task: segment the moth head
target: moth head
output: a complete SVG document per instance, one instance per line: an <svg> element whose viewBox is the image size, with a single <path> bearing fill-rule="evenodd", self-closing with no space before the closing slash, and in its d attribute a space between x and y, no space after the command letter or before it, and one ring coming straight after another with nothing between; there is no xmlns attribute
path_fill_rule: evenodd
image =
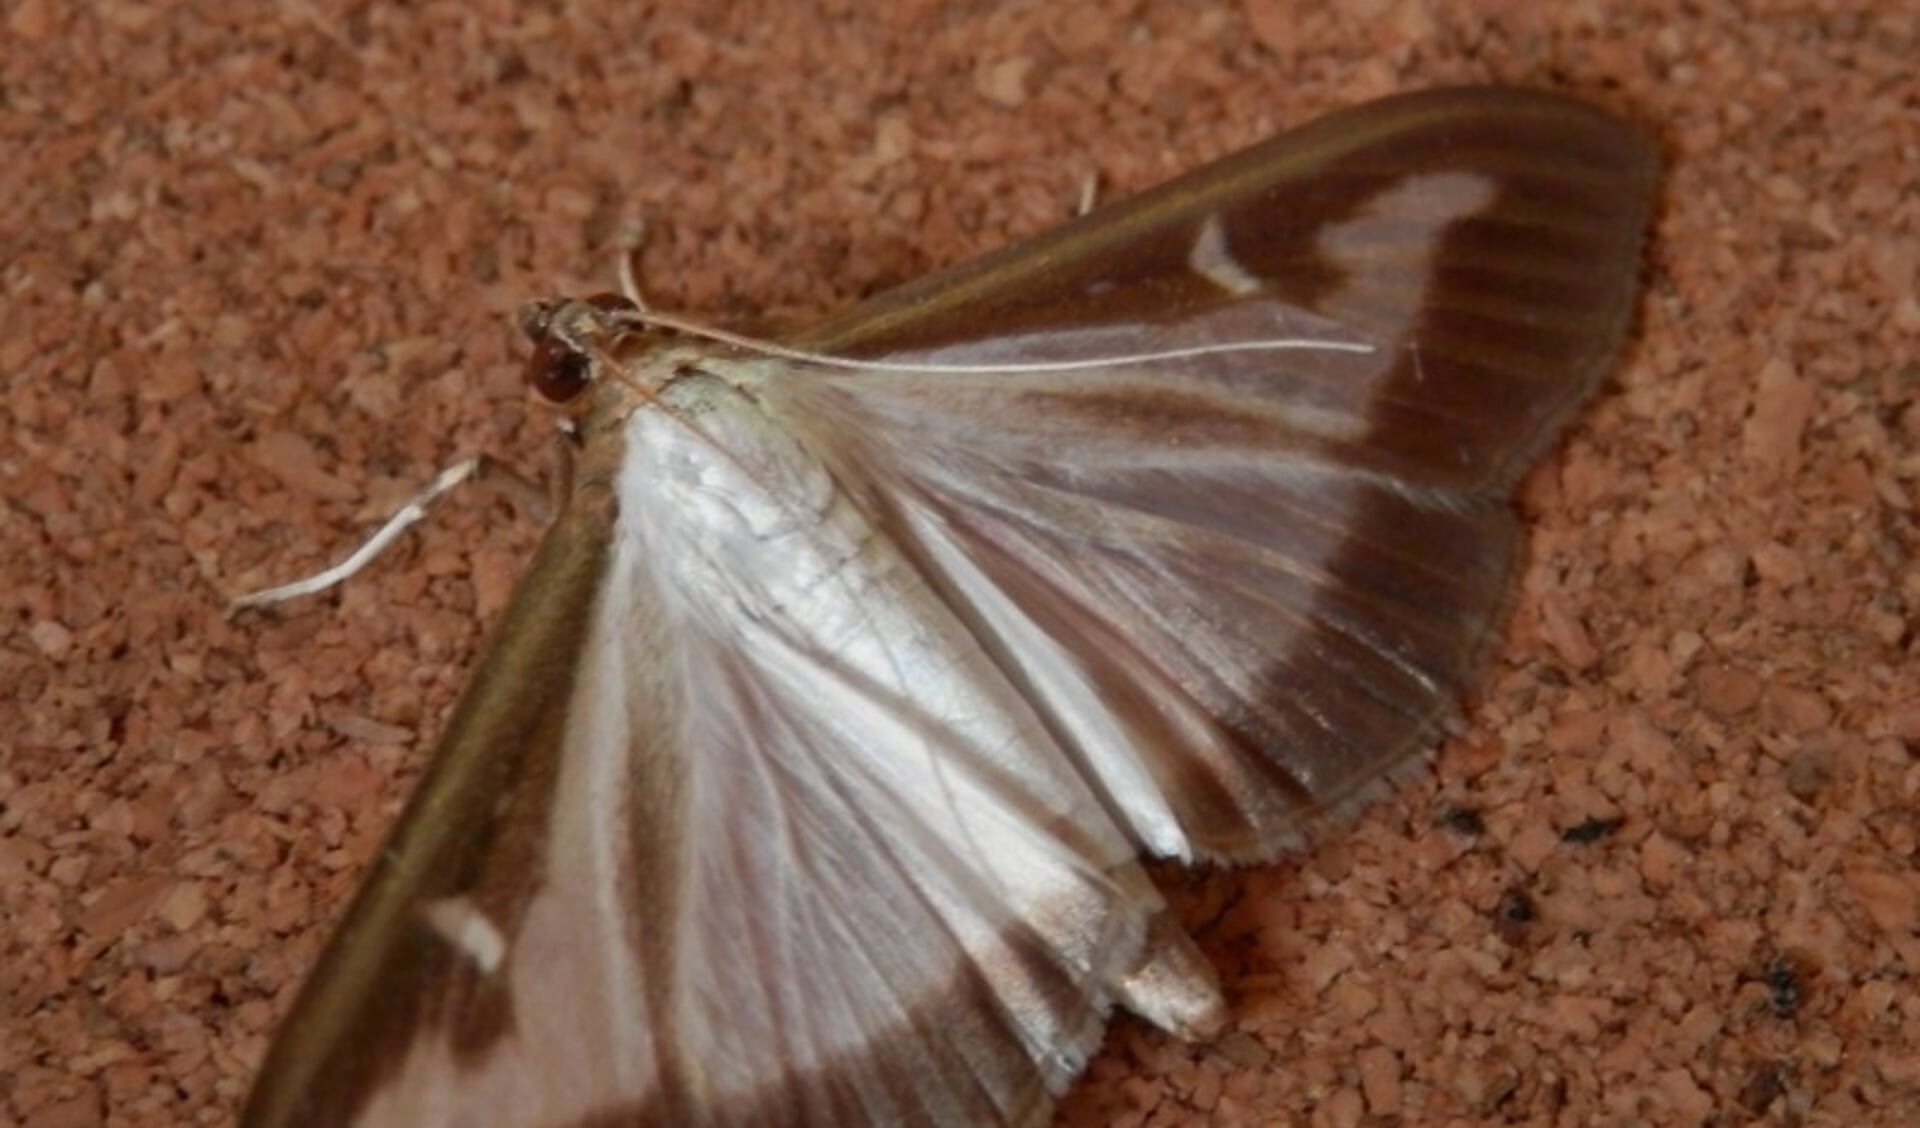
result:
<svg viewBox="0 0 1920 1128"><path fill-rule="evenodd" d="M579 299L554 299L531 302L520 309L517 316L518 326L534 347L527 366L527 382L537 393L553 404L566 404L582 394L593 380L595 357L603 354L603 344L630 327L623 315L638 311L636 304L621 294L606 292Z"/></svg>

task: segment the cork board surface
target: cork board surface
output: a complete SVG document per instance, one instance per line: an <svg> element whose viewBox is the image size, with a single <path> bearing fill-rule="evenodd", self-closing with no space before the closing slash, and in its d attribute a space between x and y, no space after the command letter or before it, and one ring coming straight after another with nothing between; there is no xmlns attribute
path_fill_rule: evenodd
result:
<svg viewBox="0 0 1920 1128"><path fill-rule="evenodd" d="M524 392L509 311L528 297L606 288L623 224L648 223L642 270L657 304L731 326L783 326L1060 221L1090 174L1119 196L1325 111L1402 89L1489 79L1564 89L1652 125L1672 160L1640 333L1625 366L1524 494L1532 552L1502 657L1433 774L1313 853L1266 869L1162 875L1226 984L1234 1025L1214 1046L1187 1047L1125 1020L1059 1113L1065 1124L1904 1124L1920 1106L1920 361L1920 9L1908 3L1109 2L388 4L5 1L0 39L0 779L0 1123L44 1128L228 1123L274 1022L401 802L474 651L540 533L535 521L485 490L458 494L360 579L282 613L223 621L224 598L328 564L441 467L477 451L545 476L552 418Z"/></svg>

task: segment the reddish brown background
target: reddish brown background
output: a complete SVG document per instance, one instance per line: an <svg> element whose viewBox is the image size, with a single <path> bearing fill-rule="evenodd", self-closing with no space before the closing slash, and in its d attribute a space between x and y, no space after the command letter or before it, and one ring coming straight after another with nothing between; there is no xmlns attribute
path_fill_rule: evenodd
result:
<svg viewBox="0 0 1920 1128"><path fill-rule="evenodd" d="M606 285L621 223L648 220L644 273L659 305L732 324L782 325L1061 220L1090 173L1119 195L1325 110L1401 89L1473 79L1573 90L1661 130L1674 161L1639 342L1613 385L1527 492L1533 555L1504 657L1436 775L1307 858L1257 871L1169 878L1229 989L1236 1027L1215 1047L1186 1048L1125 1021L1062 1113L1067 1124L1899 1124L1920 1104L1920 661L1915 494L1920 475L1920 76L1915 4L1553 4L1406 0L1064 3L278 4L7 1L0 33L0 557L0 1124L226 1124L274 1019L392 816L538 528L485 491L468 491L341 593L230 625L222 599L328 562L441 466L480 450L544 476L551 420L521 390L508 312L525 297Z"/></svg>

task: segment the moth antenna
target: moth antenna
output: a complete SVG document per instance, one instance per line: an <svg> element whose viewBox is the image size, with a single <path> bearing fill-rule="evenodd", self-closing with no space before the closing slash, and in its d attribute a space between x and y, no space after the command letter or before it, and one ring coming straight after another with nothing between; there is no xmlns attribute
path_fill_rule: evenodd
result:
<svg viewBox="0 0 1920 1128"><path fill-rule="evenodd" d="M532 506L537 510L546 509L550 503L532 485L483 454L462 459L439 473L430 484L410 499L357 548L337 564L304 578L235 598L228 603L223 613L229 618L245 609L279 604L335 587L363 570L408 529L423 520L431 504L463 483L479 478L497 479L524 503L530 495L539 499Z"/></svg>
<svg viewBox="0 0 1920 1128"><path fill-rule="evenodd" d="M639 309L644 312L650 308L639 285L635 263L645 241L646 225L644 218L635 218L622 223L617 238L620 248L617 263L617 274L621 293Z"/></svg>
<svg viewBox="0 0 1920 1128"><path fill-rule="evenodd" d="M641 310L610 314L612 320L674 331L696 338L729 345L757 355L834 368L919 374L1020 374L1077 371L1126 364L1152 363L1232 353L1270 351L1321 351L1360 354L1372 354L1376 346L1362 342L1300 338L1255 338L1156 351L1050 361L1018 362L994 364L948 364L862 359L800 349L720 329L662 312Z"/></svg>

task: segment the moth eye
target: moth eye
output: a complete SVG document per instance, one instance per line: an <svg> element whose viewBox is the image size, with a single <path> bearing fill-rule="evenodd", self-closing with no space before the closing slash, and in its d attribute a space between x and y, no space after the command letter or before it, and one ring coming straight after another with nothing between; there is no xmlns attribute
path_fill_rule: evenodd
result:
<svg viewBox="0 0 1920 1128"><path fill-rule="evenodd" d="M589 384L590 362L582 352L550 336L537 340L527 368L527 380L537 393L553 404L563 404L577 397Z"/></svg>
<svg viewBox="0 0 1920 1128"><path fill-rule="evenodd" d="M521 308L517 314L518 327L535 346L527 368L527 381L545 399L557 404L568 402L579 395L591 380L591 360L574 344L568 343L572 335L556 331L559 321L578 326L582 322L602 330L620 324L614 319L603 320L579 307L586 306L605 315L637 311L639 307L623 294L601 291L577 302L559 301L535 302Z"/></svg>

